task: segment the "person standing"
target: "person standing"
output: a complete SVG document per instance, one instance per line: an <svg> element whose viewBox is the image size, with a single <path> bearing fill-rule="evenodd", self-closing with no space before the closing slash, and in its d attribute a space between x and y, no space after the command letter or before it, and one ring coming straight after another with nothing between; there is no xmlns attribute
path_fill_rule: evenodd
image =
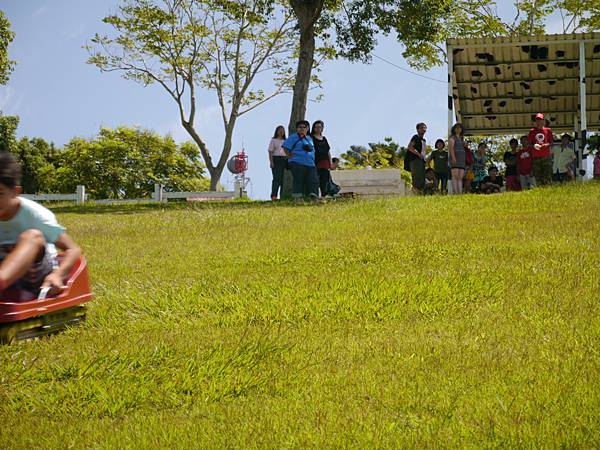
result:
<svg viewBox="0 0 600 450"><path fill-rule="evenodd" d="M474 164L474 153L471 149L470 141L464 140L465 162L466 166L465 173L463 180L463 193L472 193L472 184L475 177L473 168Z"/></svg>
<svg viewBox="0 0 600 450"><path fill-rule="evenodd" d="M572 169L573 162L577 159L571 141L571 136L565 133L561 137L561 146L553 148L553 167L552 171L554 180L560 183L574 179L574 173Z"/></svg>
<svg viewBox="0 0 600 450"><path fill-rule="evenodd" d="M300 202L305 195L317 200L318 196L317 176L315 164L315 150L313 140L308 134L310 123L305 120L301 120L296 123L296 133L292 134L282 145L288 157L288 162L293 178L292 196L294 200Z"/></svg>
<svg viewBox="0 0 600 450"><path fill-rule="evenodd" d="M517 170L517 151L519 144L518 140L516 138L512 138L509 143L511 150L504 153L503 160L506 166L505 177L506 175L506 191L520 191L521 189L519 178Z"/></svg>
<svg viewBox="0 0 600 450"><path fill-rule="evenodd" d="M433 166L434 174L438 183L436 187L442 194L447 194L447 187L450 169L449 164L449 155L445 148L445 143L443 139L438 139L435 144L435 149L427 158L426 162L429 164L433 161Z"/></svg>
<svg viewBox="0 0 600 450"><path fill-rule="evenodd" d="M465 145L463 137L463 129L462 124L457 123L452 126L448 142L448 148L450 159L452 190L453 194L463 194L463 178L465 174L466 162L466 158Z"/></svg>
<svg viewBox="0 0 600 450"><path fill-rule="evenodd" d="M486 176L488 176L487 164L489 160L487 153L487 144L484 142L480 142L476 151L473 158L473 166L474 178L472 184L472 188L475 192L479 192L481 183Z"/></svg>
<svg viewBox="0 0 600 450"><path fill-rule="evenodd" d="M595 157L593 161L593 179L599 181L600 181L600 150L597 150L596 153Z"/></svg>
<svg viewBox="0 0 600 450"><path fill-rule="evenodd" d="M516 154L517 158L517 171L519 175L519 181L522 190L528 190L536 185L535 179L532 175L533 147L529 145L527 136L523 136L521 139L521 147Z"/></svg>
<svg viewBox="0 0 600 450"><path fill-rule="evenodd" d="M277 200L280 189L283 183L284 172L287 167L287 158L282 145L286 138L285 128L281 125L278 125L272 138L269 144L268 150L270 167L272 172L272 179L271 200Z"/></svg>
<svg viewBox="0 0 600 450"><path fill-rule="evenodd" d="M328 186L331 179L330 171L331 167L331 159L330 146L327 140L323 135L324 123L322 120L316 120L313 124L310 135L313 141L315 149L315 161L319 183L321 197L325 197L327 194Z"/></svg>
<svg viewBox="0 0 600 450"><path fill-rule="evenodd" d="M427 125L424 123L418 123L416 126L417 133L411 139L408 145L406 156L410 169L413 189L416 193L422 193L424 189L425 179L426 141L424 137L427 130Z"/></svg>
<svg viewBox="0 0 600 450"><path fill-rule="evenodd" d="M528 137L528 141L533 147L533 158L532 173L538 185L549 185L552 180L552 170L551 147L554 139L552 129L545 126L545 116L541 113L535 114L535 127L530 130Z"/></svg>

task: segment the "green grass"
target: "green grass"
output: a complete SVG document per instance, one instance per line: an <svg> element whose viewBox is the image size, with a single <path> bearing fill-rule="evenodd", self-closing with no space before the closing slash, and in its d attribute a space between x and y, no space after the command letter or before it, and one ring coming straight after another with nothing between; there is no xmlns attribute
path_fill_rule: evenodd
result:
<svg viewBox="0 0 600 450"><path fill-rule="evenodd" d="M431 448L596 448L600 447L600 185L587 184L492 196L408 198L340 202L316 206L272 205L268 203L116 207L57 208L58 217L84 249L90 266L95 296L85 326L50 338L0 347L0 448L193 448L327 448L406 447Z"/></svg>

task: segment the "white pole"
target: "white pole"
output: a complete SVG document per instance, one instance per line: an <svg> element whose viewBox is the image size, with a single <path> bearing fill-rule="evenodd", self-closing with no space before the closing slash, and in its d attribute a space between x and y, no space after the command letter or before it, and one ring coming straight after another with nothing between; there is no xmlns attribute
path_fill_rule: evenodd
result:
<svg viewBox="0 0 600 450"><path fill-rule="evenodd" d="M154 191L153 200L157 202L162 202L163 200L163 188L162 184L156 183L155 183L154 187Z"/></svg>
<svg viewBox="0 0 600 450"><path fill-rule="evenodd" d="M453 73L454 69L453 64L453 49L451 46L447 46L448 64L448 117L448 138L450 135L450 131L453 124L454 119L453 112L453 102L454 104L453 95Z"/></svg>
<svg viewBox="0 0 600 450"><path fill-rule="evenodd" d="M448 64L448 96L447 100L448 104L447 127L447 133L448 139L450 136L450 131L453 125L454 118L453 115L453 107L454 103L453 94L453 73L454 69L453 65L453 49L451 46L447 46ZM448 181L447 190L448 194L453 194L452 187L452 179L451 174ZM448 151L448 159L450 160L450 154ZM449 166L450 162L448 160Z"/></svg>
<svg viewBox="0 0 600 450"><path fill-rule="evenodd" d="M77 195L76 203L78 204L82 204L85 203L85 195L86 197L85 190L85 186L83 185L77 185L76 193Z"/></svg>
<svg viewBox="0 0 600 450"><path fill-rule="evenodd" d="M580 127L581 131L580 136L580 144L577 153L577 177L582 179L585 174L584 159L583 153L587 143L587 135L586 137L587 129L587 107L586 100L587 102L586 79L585 41L579 41L579 63L580 103Z"/></svg>

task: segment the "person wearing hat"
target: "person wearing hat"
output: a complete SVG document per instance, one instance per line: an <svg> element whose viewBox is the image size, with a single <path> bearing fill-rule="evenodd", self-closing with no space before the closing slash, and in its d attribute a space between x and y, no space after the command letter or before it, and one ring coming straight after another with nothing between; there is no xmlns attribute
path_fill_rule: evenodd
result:
<svg viewBox="0 0 600 450"><path fill-rule="evenodd" d="M538 185L547 185L551 184L552 178L552 169L551 146L554 139L552 129L545 126L545 116L541 113L537 113L534 118L535 120L535 127L530 130L528 137L528 141L533 147L533 151L532 174Z"/></svg>

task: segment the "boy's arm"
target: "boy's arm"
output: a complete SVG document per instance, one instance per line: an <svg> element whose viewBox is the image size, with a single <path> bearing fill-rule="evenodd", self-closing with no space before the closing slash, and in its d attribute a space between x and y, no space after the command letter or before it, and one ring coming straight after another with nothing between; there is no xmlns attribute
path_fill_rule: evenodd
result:
<svg viewBox="0 0 600 450"><path fill-rule="evenodd" d="M81 255L81 249L66 233L62 233L56 241L55 245L62 250L64 250L64 256L58 268L52 271L45 279L41 287L51 287L51 293L60 293L65 287L63 282L69 273L71 269L77 261Z"/></svg>
<svg viewBox="0 0 600 450"><path fill-rule="evenodd" d="M420 158L421 158L421 154L416 150L415 146L415 142L412 138L408 145L407 150Z"/></svg>

